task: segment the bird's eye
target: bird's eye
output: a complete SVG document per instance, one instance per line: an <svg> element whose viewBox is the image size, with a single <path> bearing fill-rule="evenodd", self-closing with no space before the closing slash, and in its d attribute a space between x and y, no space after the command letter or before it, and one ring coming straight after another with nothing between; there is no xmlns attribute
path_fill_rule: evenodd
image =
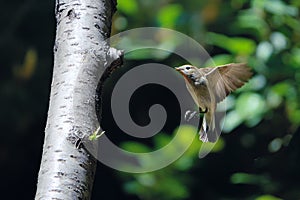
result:
<svg viewBox="0 0 300 200"><path fill-rule="evenodd" d="M191 69L191 67L186 67L186 71L187 70Z"/></svg>

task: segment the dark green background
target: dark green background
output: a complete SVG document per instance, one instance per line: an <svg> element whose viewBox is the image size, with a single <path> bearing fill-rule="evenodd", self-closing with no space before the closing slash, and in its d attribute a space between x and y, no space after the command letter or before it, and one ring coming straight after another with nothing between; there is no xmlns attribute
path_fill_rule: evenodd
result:
<svg viewBox="0 0 300 200"><path fill-rule="evenodd" d="M118 172L99 163L93 193L93 199L107 198L114 199L253 199L261 200L299 199L300 195L300 145L299 127L300 123L300 87L300 27L299 14L300 2L296 0L283 1L279 0L212 0L192 1L166 0L156 1L134 0L119 0L118 10L114 17L112 34L133 28L149 26L170 28L188 35L203 45L218 65L233 62L247 61L254 71L254 77L247 86L230 96L231 105L227 111L227 122L221 139L212 153L202 160L197 159L197 152L200 142L195 142L184 156L173 164L156 172L144 174L131 174ZM55 32L54 2L31 0L23 1L16 0L2 3L0 39L0 78L1 133L0 148L1 176L2 180L1 187L3 199L32 199L35 195L37 176L41 156L47 113L53 62L53 48ZM115 142L133 151L144 151L158 148L170 140L177 123L172 123L172 116L161 134L152 140L136 140L129 138L119 130L112 120L109 110L105 110L102 124ZM139 124L147 124L147 108L152 103L162 103L169 112L177 105L173 95L165 89L154 86L147 86L134 96L136 101L131 108L132 115ZM106 85L104 103L109 103L109 95L113 86L119 77L133 64L151 62L141 57L126 61L128 66L116 72ZM159 61L171 65L181 63L171 56ZM144 94L158 93L161 99L152 99ZM146 112L138 118L136 112Z"/></svg>

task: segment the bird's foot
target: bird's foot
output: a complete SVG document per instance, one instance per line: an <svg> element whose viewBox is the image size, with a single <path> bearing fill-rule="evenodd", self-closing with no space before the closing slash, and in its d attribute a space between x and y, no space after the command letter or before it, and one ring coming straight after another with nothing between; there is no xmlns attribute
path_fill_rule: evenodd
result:
<svg viewBox="0 0 300 200"><path fill-rule="evenodd" d="M201 110L201 107L199 111L195 111L187 110L185 114L185 117L184 117L186 121L190 121L192 119L198 117L196 118L200 118L200 115L203 114L207 113L208 111L208 110L206 107L204 111Z"/></svg>
<svg viewBox="0 0 300 200"><path fill-rule="evenodd" d="M195 117L200 117L196 115L199 113L196 111L187 110L184 117L186 121L190 121L191 119Z"/></svg>

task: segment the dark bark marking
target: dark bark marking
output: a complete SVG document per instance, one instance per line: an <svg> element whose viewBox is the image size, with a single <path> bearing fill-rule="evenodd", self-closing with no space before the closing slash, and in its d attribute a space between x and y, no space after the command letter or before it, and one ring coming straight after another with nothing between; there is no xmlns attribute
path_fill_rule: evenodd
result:
<svg viewBox="0 0 300 200"><path fill-rule="evenodd" d="M90 30L90 28L88 27L82 27L82 29L86 30Z"/></svg>
<svg viewBox="0 0 300 200"><path fill-rule="evenodd" d="M97 24L93 25L99 30L100 28L101 27Z"/></svg>
<svg viewBox="0 0 300 200"><path fill-rule="evenodd" d="M77 15L74 9L73 8L67 12L67 17L71 20L75 19L77 16Z"/></svg>

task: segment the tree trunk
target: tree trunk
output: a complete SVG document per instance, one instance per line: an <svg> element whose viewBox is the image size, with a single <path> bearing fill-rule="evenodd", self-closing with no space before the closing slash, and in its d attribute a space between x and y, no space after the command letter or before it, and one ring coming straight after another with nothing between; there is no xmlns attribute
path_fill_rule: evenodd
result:
<svg viewBox="0 0 300 200"><path fill-rule="evenodd" d="M95 93L99 81L103 81L100 77L113 60L121 57L121 52L114 49L110 48L106 40L110 35L112 15L116 9L116 0L84 0L80 1L72 0L56 0L56 12L57 26L56 39L54 49L54 66L47 123L45 131L45 137L42 157L37 186L36 199L90 199L96 165L96 161L91 154L79 145L80 141L94 132L97 128L98 124L95 110Z"/></svg>

